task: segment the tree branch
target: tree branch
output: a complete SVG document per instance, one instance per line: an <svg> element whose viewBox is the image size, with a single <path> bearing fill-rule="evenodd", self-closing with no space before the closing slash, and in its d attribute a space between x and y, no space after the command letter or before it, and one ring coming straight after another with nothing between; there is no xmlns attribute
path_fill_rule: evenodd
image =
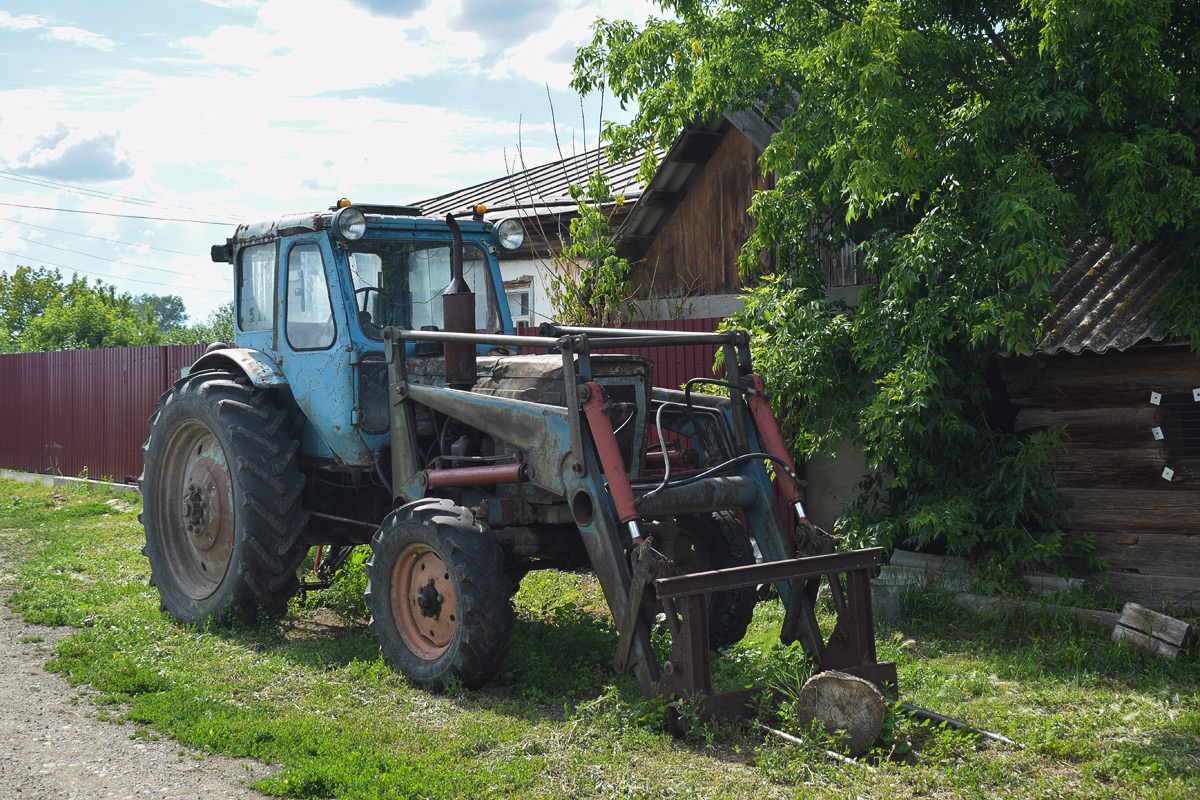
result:
<svg viewBox="0 0 1200 800"><path fill-rule="evenodd" d="M845 13L820 0L814 0L815 4L825 10L833 16L856 26L861 27L861 22L857 20Z"/></svg>
<svg viewBox="0 0 1200 800"><path fill-rule="evenodd" d="M1015 68L1018 66L1016 58L1008 48L1004 42L996 33L993 27L989 21L984 19L982 24L984 32L992 43L999 51L1009 66Z"/></svg>

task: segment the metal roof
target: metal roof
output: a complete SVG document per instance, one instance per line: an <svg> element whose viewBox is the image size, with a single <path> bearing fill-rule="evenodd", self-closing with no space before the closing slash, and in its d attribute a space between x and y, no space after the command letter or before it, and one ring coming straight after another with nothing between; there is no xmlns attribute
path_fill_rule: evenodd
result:
<svg viewBox="0 0 1200 800"><path fill-rule="evenodd" d="M1154 307L1162 291L1177 273L1177 266L1166 244L1139 242L1127 248L1120 248L1107 237L1099 236L1089 242L1077 244L1072 254L1072 262L1057 278L1051 290L1056 306L1040 323L1044 336L1036 348L1040 353L1053 354L1065 351L1076 354L1086 349L1100 354L1112 348L1120 352L1143 340L1162 341L1170 334L1154 320Z"/></svg>
<svg viewBox="0 0 1200 800"><path fill-rule="evenodd" d="M425 216L439 216L448 213L467 215L479 203L486 205L490 215L499 211L518 210L528 214L558 213L574 210L577 204L569 197L568 187L573 184L585 184L590 174L598 169L607 176L613 196L623 195L628 201L639 197L644 186L636 179L642 154L611 165L600 148L554 162L512 173L493 180L411 204L420 208Z"/></svg>

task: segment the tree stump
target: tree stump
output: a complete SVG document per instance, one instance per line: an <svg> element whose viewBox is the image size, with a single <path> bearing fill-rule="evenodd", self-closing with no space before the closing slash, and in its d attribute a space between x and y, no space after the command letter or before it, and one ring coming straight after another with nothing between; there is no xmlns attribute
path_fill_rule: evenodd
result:
<svg viewBox="0 0 1200 800"><path fill-rule="evenodd" d="M883 696L876 686L868 681L846 673L827 671L815 675L806 682L799 694L797 708L800 724L810 726L814 720L819 720L828 732L843 731L849 736L849 755L856 756L863 754L880 735L885 714L885 706Z"/></svg>

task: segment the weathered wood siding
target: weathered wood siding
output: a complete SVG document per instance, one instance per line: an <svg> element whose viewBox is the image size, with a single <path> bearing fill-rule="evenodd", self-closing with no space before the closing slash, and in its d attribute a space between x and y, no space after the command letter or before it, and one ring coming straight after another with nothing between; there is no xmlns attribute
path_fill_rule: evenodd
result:
<svg viewBox="0 0 1200 800"><path fill-rule="evenodd" d="M1200 361L1183 345L1134 346L1123 352L1006 359L1002 368L1010 399L1020 407L1014 426L1017 431L1066 430L1068 451L1052 471L1057 490L1071 500L1069 531L1094 534L1098 555L1106 559L1109 579L1144 604L1174 603L1200 609L1200 403L1193 399L1193 390L1200 388ZM1152 391L1162 396L1158 404L1152 403Z"/></svg>
<svg viewBox="0 0 1200 800"><path fill-rule="evenodd" d="M633 278L642 296L678 293L717 294L737 292L743 285L738 273L738 256L752 229L752 221L747 212L755 192L771 185L763 177L757 162L759 150L735 128L730 129L706 166L634 270Z"/></svg>

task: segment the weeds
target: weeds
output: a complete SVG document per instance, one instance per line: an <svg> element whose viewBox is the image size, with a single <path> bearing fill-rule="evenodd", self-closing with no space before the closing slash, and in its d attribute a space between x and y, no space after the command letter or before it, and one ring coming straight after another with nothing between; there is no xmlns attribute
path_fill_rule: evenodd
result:
<svg viewBox="0 0 1200 800"><path fill-rule="evenodd" d="M695 725L683 741L666 735L666 701L643 699L632 676L615 676L610 668L616 637L595 580L587 576L546 572L527 575L514 599L517 615L510 652L497 680L480 692L451 690L437 696L414 687L381 659L356 610L361 559L353 556L329 588L293 605L281 623L222 631L181 627L162 614L147 575L134 508L107 505L102 495L72 489L70 493L6 482L0 484L0 550L15 591L8 602L29 621L76 628L57 644L48 668L64 674L111 718L143 723L147 736L169 735L193 751L259 758L278 767L258 788L276 796L302 798L471 797L981 797L1192 797L1200 792L1200 671L1194 658L1171 664L1133 652L1067 618L1043 614L985 616L961 609L933 592L905 597L909 615L902 623L881 624L877 638L880 658L897 662L903 699L1006 735L1026 745L1019 751L889 712L881 738L862 760L877 772L827 758L838 738L798 727L786 701L816 668L802 648L776 641L782 610L776 600L759 604L748 637L712 659L717 691L759 684L778 688L757 701L760 720L800 735L804 745L784 745L730 724Z"/></svg>

